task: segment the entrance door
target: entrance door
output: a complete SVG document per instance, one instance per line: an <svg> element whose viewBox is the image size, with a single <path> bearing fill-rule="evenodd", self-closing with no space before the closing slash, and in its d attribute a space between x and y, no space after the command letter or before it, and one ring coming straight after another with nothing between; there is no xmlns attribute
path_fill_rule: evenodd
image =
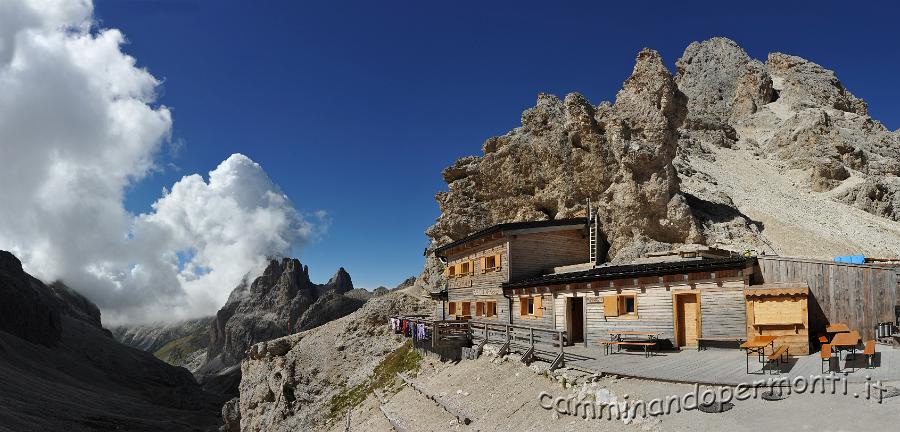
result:
<svg viewBox="0 0 900 432"><path fill-rule="evenodd" d="M583 298L579 297L569 297L567 300L567 333L572 344L584 342L584 317L583 313L584 309L583 304Z"/></svg>
<svg viewBox="0 0 900 432"><path fill-rule="evenodd" d="M689 293L691 294L678 294L675 296L676 334L676 342L678 346L697 346L697 339L700 333L699 322L699 307L697 294Z"/></svg>

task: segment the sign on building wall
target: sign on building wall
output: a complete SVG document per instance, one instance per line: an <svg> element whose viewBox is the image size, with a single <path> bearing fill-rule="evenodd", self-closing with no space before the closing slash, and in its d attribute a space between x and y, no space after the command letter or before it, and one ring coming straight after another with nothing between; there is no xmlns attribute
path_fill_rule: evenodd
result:
<svg viewBox="0 0 900 432"><path fill-rule="evenodd" d="M585 297L585 300L586 304L598 304L603 302L603 297L601 296L588 296L590 297Z"/></svg>
<svg viewBox="0 0 900 432"><path fill-rule="evenodd" d="M475 288L472 293L477 296L494 296L502 294L502 288L498 287L493 288Z"/></svg>

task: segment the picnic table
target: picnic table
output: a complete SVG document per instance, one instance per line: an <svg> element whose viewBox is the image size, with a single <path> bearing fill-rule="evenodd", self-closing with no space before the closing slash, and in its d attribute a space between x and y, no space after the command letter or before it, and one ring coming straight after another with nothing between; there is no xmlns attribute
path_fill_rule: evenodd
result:
<svg viewBox="0 0 900 432"><path fill-rule="evenodd" d="M762 336L754 336L748 341L740 345L740 348L746 350L746 358L747 372L749 375L749 359L752 354L757 354L761 364L765 361L765 348L771 345L774 352L774 341L778 338L775 336L768 336L764 335Z"/></svg>
<svg viewBox="0 0 900 432"><path fill-rule="evenodd" d="M859 332L854 330L855 331L844 332L836 334L832 340L831 343L832 348L838 351L838 366L840 369L840 355L841 351L849 350L855 358L855 351L858 345L860 338ZM848 355L845 359L849 359Z"/></svg>
<svg viewBox="0 0 900 432"><path fill-rule="evenodd" d="M609 331L610 341L605 341L601 342L605 347L606 353L609 354L611 346L614 345L617 347L617 353L621 348L621 346L638 346L643 347L645 356L649 356L651 348L657 345L660 332L654 332L627 330L617 330L615 331Z"/></svg>
<svg viewBox="0 0 900 432"><path fill-rule="evenodd" d="M850 332L850 331L849 327L845 324L841 323L836 323L834 324L828 325L826 328L826 332L829 333L843 333Z"/></svg>

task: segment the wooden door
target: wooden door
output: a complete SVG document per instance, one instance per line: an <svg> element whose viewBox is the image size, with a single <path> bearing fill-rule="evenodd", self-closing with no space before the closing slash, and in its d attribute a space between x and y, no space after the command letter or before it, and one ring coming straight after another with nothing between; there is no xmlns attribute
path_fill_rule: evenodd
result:
<svg viewBox="0 0 900 432"><path fill-rule="evenodd" d="M700 333L699 322L699 306L696 294L681 294L676 296L676 309L675 313L676 317L676 342L678 346L697 346L697 339Z"/></svg>
<svg viewBox="0 0 900 432"><path fill-rule="evenodd" d="M567 300L567 324L566 329L569 336L569 341L571 344L584 342L584 309L583 298L579 297L569 297Z"/></svg>

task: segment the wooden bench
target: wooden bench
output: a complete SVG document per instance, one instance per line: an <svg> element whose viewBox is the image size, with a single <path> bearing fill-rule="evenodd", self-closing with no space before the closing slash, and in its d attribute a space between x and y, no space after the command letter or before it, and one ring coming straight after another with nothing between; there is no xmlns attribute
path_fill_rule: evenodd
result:
<svg viewBox="0 0 900 432"><path fill-rule="evenodd" d="M866 368L872 367L872 365L875 353L875 340L867 340L865 344L864 350L864 354L866 358Z"/></svg>
<svg viewBox="0 0 900 432"><path fill-rule="evenodd" d="M605 346L605 354L608 355L611 353L611 347L615 345L616 346L632 346L643 347L644 351L645 357L649 357L652 353L652 348L656 345L655 341L644 342L634 341L601 341L600 343Z"/></svg>
<svg viewBox="0 0 900 432"><path fill-rule="evenodd" d="M739 344L747 339L743 336L727 336L723 337L697 337L698 344L697 349L699 351L703 349L703 341L712 342L735 342Z"/></svg>
<svg viewBox="0 0 900 432"><path fill-rule="evenodd" d="M831 344L826 343L821 346L820 357L821 363L823 373L827 372L825 365L827 364L830 371L830 362L832 357L832 353Z"/></svg>
<svg viewBox="0 0 900 432"><path fill-rule="evenodd" d="M789 355L789 350L787 345L780 345L773 353L768 355L767 359L767 363L773 366L777 363L787 363Z"/></svg>

